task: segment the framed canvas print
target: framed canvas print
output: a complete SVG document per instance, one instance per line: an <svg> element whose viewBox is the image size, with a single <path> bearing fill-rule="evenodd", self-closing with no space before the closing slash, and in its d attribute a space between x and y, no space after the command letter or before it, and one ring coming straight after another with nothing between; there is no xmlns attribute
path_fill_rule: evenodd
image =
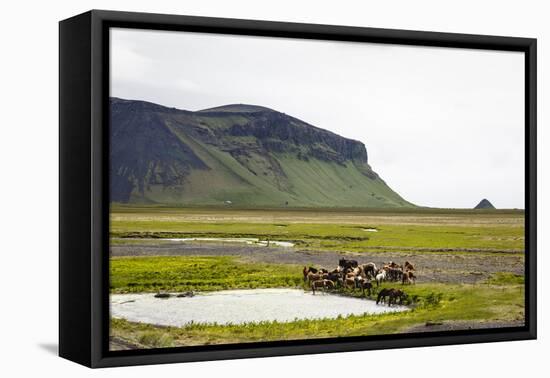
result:
<svg viewBox="0 0 550 378"><path fill-rule="evenodd" d="M88 366L98 367L529 339L536 338L536 39L102 11L92 11L60 22L60 356Z"/></svg>

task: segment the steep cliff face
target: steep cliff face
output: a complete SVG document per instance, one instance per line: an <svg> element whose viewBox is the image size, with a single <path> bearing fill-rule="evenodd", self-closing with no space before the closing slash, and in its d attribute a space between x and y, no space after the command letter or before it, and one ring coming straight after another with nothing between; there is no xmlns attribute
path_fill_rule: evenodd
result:
<svg viewBox="0 0 550 378"><path fill-rule="evenodd" d="M368 163L366 147L360 142L344 138L328 131L314 127L288 115L272 111L256 112L254 118L244 125L236 124L229 128L228 133L233 136L254 136L268 151L298 153L305 157L309 156L328 161L343 163L348 160L353 160L359 162Z"/></svg>
<svg viewBox="0 0 550 378"><path fill-rule="evenodd" d="M179 110L141 101L132 101L113 98L111 104L111 202L142 202L181 205L212 205L225 203L246 206L375 207L387 207L412 206L387 186L368 164L367 151L363 143L345 138L331 132L313 126L293 117L264 107L249 105L230 105L194 112Z"/></svg>

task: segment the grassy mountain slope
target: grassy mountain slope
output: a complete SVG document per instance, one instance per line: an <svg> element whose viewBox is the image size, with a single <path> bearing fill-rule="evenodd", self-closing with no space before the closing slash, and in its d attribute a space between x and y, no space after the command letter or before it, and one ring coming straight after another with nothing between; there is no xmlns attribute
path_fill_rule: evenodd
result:
<svg viewBox="0 0 550 378"><path fill-rule="evenodd" d="M301 207L413 207L389 187L368 165L366 148L362 143L347 139L289 116L261 106L243 105L230 105L193 112L168 108L145 102L111 98L111 202L177 205L220 205L229 203L234 206Z"/></svg>

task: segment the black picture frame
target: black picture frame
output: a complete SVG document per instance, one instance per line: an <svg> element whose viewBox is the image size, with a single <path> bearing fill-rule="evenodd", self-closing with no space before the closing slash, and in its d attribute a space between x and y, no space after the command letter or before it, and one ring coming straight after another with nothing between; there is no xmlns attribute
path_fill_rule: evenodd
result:
<svg viewBox="0 0 550 378"><path fill-rule="evenodd" d="M537 326L536 309L536 215L537 211L536 170L536 39L478 35L260 21L92 10L59 23L59 170L59 216L59 356L90 367L98 367L291 355L365 350L535 339ZM310 39L511 51L519 51L525 53L525 219L526 225L525 252L525 327L344 338L320 340L285 341L230 345L217 345L113 352L108 349L109 313L108 293L109 229L109 163L108 150L109 46L108 31L110 27L132 28Z"/></svg>

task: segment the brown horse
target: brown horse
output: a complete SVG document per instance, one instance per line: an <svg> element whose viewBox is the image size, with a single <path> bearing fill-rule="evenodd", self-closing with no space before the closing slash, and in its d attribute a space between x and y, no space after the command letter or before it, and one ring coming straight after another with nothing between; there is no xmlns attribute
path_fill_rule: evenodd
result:
<svg viewBox="0 0 550 378"><path fill-rule="evenodd" d="M414 271L415 269L413 265L410 262L406 261L405 260L404 266L404 270L409 271Z"/></svg>
<svg viewBox="0 0 550 378"><path fill-rule="evenodd" d="M374 278L376 276L377 268L375 264L376 263L371 262L370 263L364 264L361 266L364 274L368 277Z"/></svg>
<svg viewBox="0 0 550 378"><path fill-rule="evenodd" d="M352 290L356 288L356 282L355 277L349 277L351 278L346 277L344 280L344 287L347 288L351 288Z"/></svg>
<svg viewBox="0 0 550 378"><path fill-rule="evenodd" d="M306 282L310 282L309 283L316 281L323 279L322 278L320 274L316 273L309 272L306 277Z"/></svg>
<svg viewBox="0 0 550 378"><path fill-rule="evenodd" d="M315 290L316 288L329 289L334 289L335 285L333 281L327 280L325 279L322 279L311 282L311 288L314 295L315 295Z"/></svg>
<svg viewBox="0 0 550 378"><path fill-rule="evenodd" d="M412 271L406 271L408 272L404 272L402 276L402 284L408 283L409 284L415 283L416 277Z"/></svg>
<svg viewBox="0 0 550 378"><path fill-rule="evenodd" d="M319 274L319 270L313 267L308 267L304 266L303 271L304 281L308 282L308 278L309 274Z"/></svg>

